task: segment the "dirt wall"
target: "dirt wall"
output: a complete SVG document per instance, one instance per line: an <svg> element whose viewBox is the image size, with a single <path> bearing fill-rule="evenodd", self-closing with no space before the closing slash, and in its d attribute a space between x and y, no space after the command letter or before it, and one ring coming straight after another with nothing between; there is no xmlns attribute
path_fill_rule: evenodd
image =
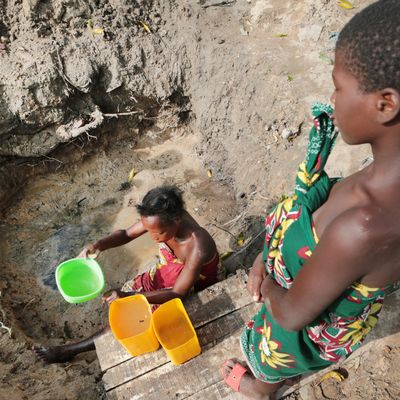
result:
<svg viewBox="0 0 400 400"><path fill-rule="evenodd" d="M327 101L331 90L330 78L332 53L337 32L356 10L344 10L331 0L298 2L272 0L242 1L228 2L227 7L215 0L190 1L183 3L175 1L105 0L55 0L51 1L29 0L14 2L4 0L0 12L2 47L0 51L0 152L3 164L11 164L15 156L26 158L48 156L58 144L73 140L77 135L85 136L112 118L106 114L125 113L132 123L156 116L162 107L171 104L176 106L179 117L184 119L191 115L193 132L201 137L196 153L219 179L224 179L234 185L239 199L258 208L265 202L258 194L267 198L290 189L292 180L288 180L281 155L285 153L284 162L291 172L302 156L308 128L310 103L315 100ZM4 178L1 186L9 191L17 187L15 173L13 186ZM287 140L288 133L300 137L292 141ZM257 188L258 195L249 197Z"/></svg>

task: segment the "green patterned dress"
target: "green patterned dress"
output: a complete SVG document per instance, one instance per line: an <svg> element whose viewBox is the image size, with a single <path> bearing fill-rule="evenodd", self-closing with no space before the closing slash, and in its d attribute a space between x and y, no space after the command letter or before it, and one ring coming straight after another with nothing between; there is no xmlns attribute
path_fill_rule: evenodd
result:
<svg viewBox="0 0 400 400"><path fill-rule="evenodd" d="M275 321L264 305L248 324L241 336L241 346L250 368L257 379L270 383L276 383L286 379L310 371L322 369L346 357L359 347L367 334L377 323L379 313L383 303L384 288L370 288L357 282L352 285L311 324L296 332L286 330ZM331 188L338 179L329 179L324 168L337 134L330 117L333 111L330 106L317 103L313 105L314 125L310 133L306 160L300 164L296 179L295 194L278 204L266 219L266 235L263 258L267 272L280 286L289 289L296 275L304 263L311 255L318 241L312 222L312 214L326 201Z"/></svg>

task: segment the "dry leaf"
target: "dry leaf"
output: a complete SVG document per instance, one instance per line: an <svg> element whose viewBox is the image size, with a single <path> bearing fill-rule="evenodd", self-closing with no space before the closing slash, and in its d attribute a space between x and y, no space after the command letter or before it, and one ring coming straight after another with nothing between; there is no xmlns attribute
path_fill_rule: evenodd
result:
<svg viewBox="0 0 400 400"><path fill-rule="evenodd" d="M319 57L322 60L326 62L331 65L333 64L333 60L332 59L328 54L324 52L320 52Z"/></svg>
<svg viewBox="0 0 400 400"><path fill-rule="evenodd" d="M281 195L278 201L279 203L282 202L288 198L285 194L281 194Z"/></svg>
<svg viewBox="0 0 400 400"><path fill-rule="evenodd" d="M130 172L128 178L128 182L131 182L137 173L134 167Z"/></svg>
<svg viewBox="0 0 400 400"><path fill-rule="evenodd" d="M92 32L93 36L102 35L103 35L104 31L102 28L95 28L91 30L93 31Z"/></svg>
<svg viewBox="0 0 400 400"><path fill-rule="evenodd" d="M141 21L139 22L141 23L143 27L146 32L151 33L151 31L148 25L145 23Z"/></svg>
<svg viewBox="0 0 400 400"><path fill-rule="evenodd" d="M237 238L237 243L239 246L243 246L245 241L245 238L243 233L240 233Z"/></svg>
<svg viewBox="0 0 400 400"><path fill-rule="evenodd" d="M207 169L207 174L209 178L211 178L213 174L212 175L212 171L210 168L208 171Z"/></svg>
<svg viewBox="0 0 400 400"><path fill-rule="evenodd" d="M346 0L340 0L338 5L343 8L346 9L353 9L354 7L354 6L350 1Z"/></svg>
<svg viewBox="0 0 400 400"><path fill-rule="evenodd" d="M220 255L220 260L224 260L231 256L234 253L231 251L227 251L229 252L224 252L224 253Z"/></svg>
<svg viewBox="0 0 400 400"><path fill-rule="evenodd" d="M319 383L321 383L326 380L332 378L339 382L343 381L346 378L338 371L334 370L325 374L321 379Z"/></svg>
<svg viewBox="0 0 400 400"><path fill-rule="evenodd" d="M104 29L98 27L94 27L93 21L90 19L88 20L87 21L87 26L89 30L93 37L104 34Z"/></svg>

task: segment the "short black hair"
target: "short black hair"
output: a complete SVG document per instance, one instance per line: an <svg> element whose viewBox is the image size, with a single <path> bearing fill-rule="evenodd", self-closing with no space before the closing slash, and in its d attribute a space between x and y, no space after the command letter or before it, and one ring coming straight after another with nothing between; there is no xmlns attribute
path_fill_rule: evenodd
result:
<svg viewBox="0 0 400 400"><path fill-rule="evenodd" d="M144 197L141 204L135 205L140 215L145 217L152 216L160 216L162 223L168 223L179 217L181 217L184 211L184 203L181 190L175 186L169 185L166 185L157 187L149 191Z"/></svg>
<svg viewBox="0 0 400 400"><path fill-rule="evenodd" d="M361 90L368 93L390 87L400 92L400 0L380 0L364 9L353 17L345 26L339 35L335 51L343 55L341 59L348 71L359 81Z"/></svg>

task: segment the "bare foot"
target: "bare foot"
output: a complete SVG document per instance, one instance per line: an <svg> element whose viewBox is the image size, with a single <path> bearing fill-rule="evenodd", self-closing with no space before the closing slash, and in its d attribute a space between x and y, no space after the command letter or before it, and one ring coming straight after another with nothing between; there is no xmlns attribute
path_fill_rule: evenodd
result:
<svg viewBox="0 0 400 400"><path fill-rule="evenodd" d="M44 361L49 364L54 363L61 363L69 361L75 357L75 353L70 350L64 346L53 346L51 347L34 347L33 349L37 356Z"/></svg>
<svg viewBox="0 0 400 400"><path fill-rule="evenodd" d="M257 399L274 400L275 398L274 392L283 385L283 381L275 384L271 384L260 381L255 378L251 371L249 371L242 376L240 381L239 392L246 396L250 398ZM246 367L246 364L235 359L230 359L223 364L220 369L220 370L225 382L232 370L235 364L239 363L245 367Z"/></svg>

